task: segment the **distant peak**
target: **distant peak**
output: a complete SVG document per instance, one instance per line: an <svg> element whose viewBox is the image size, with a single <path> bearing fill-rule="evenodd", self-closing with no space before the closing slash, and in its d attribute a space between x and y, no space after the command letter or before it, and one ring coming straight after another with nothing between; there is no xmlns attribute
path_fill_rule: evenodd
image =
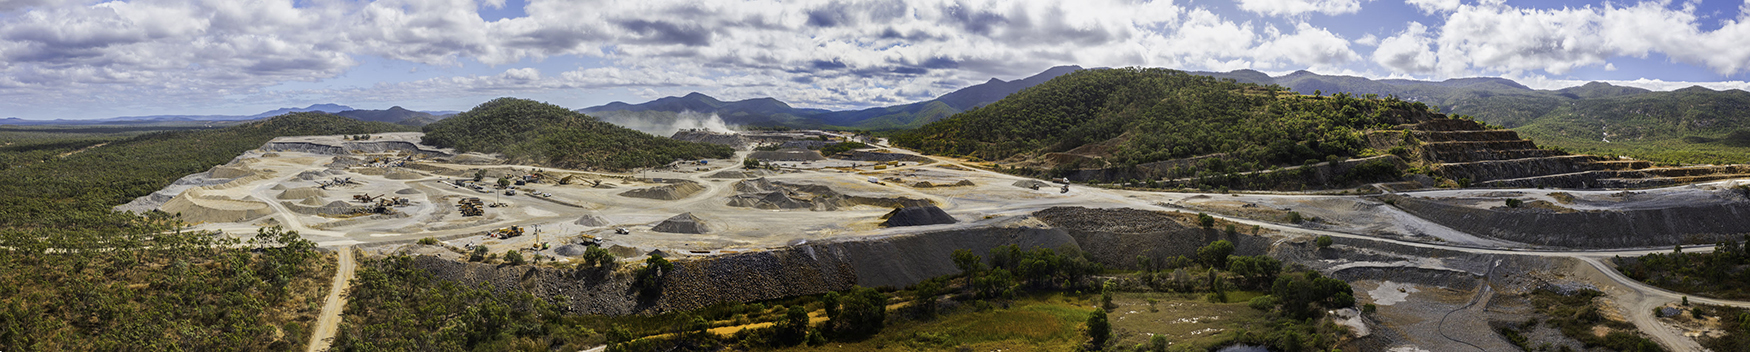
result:
<svg viewBox="0 0 1750 352"><path fill-rule="evenodd" d="M405 111L407 110L402 107L398 106L393 106L390 108L386 110L390 111Z"/></svg>
<svg viewBox="0 0 1750 352"><path fill-rule="evenodd" d="M699 92L692 92L683 96L685 98L692 98L697 99L701 98L708 99L715 99Z"/></svg>
<svg viewBox="0 0 1750 352"><path fill-rule="evenodd" d="M1006 81L1004 81L993 77L988 80L985 84L1001 83Z"/></svg>

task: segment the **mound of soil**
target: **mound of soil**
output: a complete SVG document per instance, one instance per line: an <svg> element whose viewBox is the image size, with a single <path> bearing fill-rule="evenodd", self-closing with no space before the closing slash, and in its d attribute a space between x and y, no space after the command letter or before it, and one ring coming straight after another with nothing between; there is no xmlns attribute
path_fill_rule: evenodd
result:
<svg viewBox="0 0 1750 352"><path fill-rule="evenodd" d="M1033 188L1048 188L1055 187L1051 184L1043 181L1029 179L1025 180L1018 181L1012 184L1013 186L1032 189Z"/></svg>
<svg viewBox="0 0 1750 352"><path fill-rule="evenodd" d="M297 203L301 205L312 206L321 206L322 204L319 198L315 197L308 197Z"/></svg>
<svg viewBox="0 0 1750 352"><path fill-rule="evenodd" d="M652 231L672 233L695 234L703 234L709 232L709 228L703 220L693 215L689 212L680 214L665 220L652 228Z"/></svg>
<svg viewBox="0 0 1750 352"><path fill-rule="evenodd" d="M574 224L583 226L598 227L607 226L611 224L609 221L597 214L590 213L583 216L574 222Z"/></svg>
<svg viewBox="0 0 1750 352"><path fill-rule="evenodd" d="M217 179L228 179L246 177L255 174L255 171L242 166L222 166L216 166L211 169L210 177Z"/></svg>
<svg viewBox="0 0 1750 352"><path fill-rule="evenodd" d="M927 181L921 181L912 185L912 187L917 188L947 187L970 186L974 186L975 184L969 180L962 180L949 184L950 183L939 184L933 184Z"/></svg>
<svg viewBox="0 0 1750 352"><path fill-rule="evenodd" d="M315 197L326 197L327 195L325 191L314 187L301 187L299 188L288 189L280 193L277 197L277 199L288 200L299 199L303 199Z"/></svg>
<svg viewBox="0 0 1750 352"><path fill-rule="evenodd" d="M286 187L282 184L275 184L274 186L270 187L270 190L283 190L289 189Z"/></svg>
<svg viewBox="0 0 1750 352"><path fill-rule="evenodd" d="M170 200L160 207L163 212L174 214L180 214L182 220L192 223L206 223L241 222L270 214L271 210L267 204L256 201L242 200L232 200L216 197L200 197L195 190L190 190Z"/></svg>
<svg viewBox="0 0 1750 352"><path fill-rule="evenodd" d="M886 227L907 226L915 226L957 223L959 221L936 206L924 206L920 207L905 207L896 209L881 217L887 220L881 224Z"/></svg>
<svg viewBox="0 0 1750 352"><path fill-rule="evenodd" d="M423 176L415 172L406 169L398 168L394 168L384 174L384 177L393 180L406 180L422 178Z"/></svg>
<svg viewBox="0 0 1750 352"><path fill-rule="evenodd" d="M680 183L633 190L621 193L619 195L628 197L654 199L661 200L678 200L687 198L704 189L698 183L686 182Z"/></svg>
<svg viewBox="0 0 1750 352"><path fill-rule="evenodd" d="M419 194L420 192L416 190L411 188L406 188L408 189L402 189L395 192L397 194L406 195Z"/></svg>

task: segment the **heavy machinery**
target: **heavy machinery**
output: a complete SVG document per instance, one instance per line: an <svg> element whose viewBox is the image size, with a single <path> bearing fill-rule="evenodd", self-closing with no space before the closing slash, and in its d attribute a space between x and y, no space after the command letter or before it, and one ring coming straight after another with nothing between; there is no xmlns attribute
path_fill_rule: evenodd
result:
<svg viewBox="0 0 1750 352"><path fill-rule="evenodd" d="M478 197L472 197L463 200L458 203L459 210L463 216L479 216L483 215L482 202Z"/></svg>
<svg viewBox="0 0 1750 352"><path fill-rule="evenodd" d="M372 203L383 197L385 195L371 196L368 194L356 194L358 195L353 195L353 199L361 203Z"/></svg>
<svg viewBox="0 0 1750 352"><path fill-rule="evenodd" d="M513 226L494 230L488 232L487 236L491 238L504 239L513 238L524 234L524 229L517 226Z"/></svg>

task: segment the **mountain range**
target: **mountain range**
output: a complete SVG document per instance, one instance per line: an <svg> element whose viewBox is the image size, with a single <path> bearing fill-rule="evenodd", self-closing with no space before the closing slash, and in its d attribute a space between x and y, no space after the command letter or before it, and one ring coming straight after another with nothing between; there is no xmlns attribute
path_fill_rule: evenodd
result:
<svg viewBox="0 0 1750 352"><path fill-rule="evenodd" d="M779 126L801 128L841 127L882 130L914 128L980 106L994 102L1021 90L1083 68L1077 66L1058 66L1026 78L1010 81L993 78L986 82L960 89L930 100L901 105L842 111L796 108L774 98L758 98L727 102L697 92L678 97L666 97L639 104L617 102L575 110L606 120L614 120L630 118L674 120L679 113L689 112L705 114L715 114L729 124L760 127Z"/></svg>
<svg viewBox="0 0 1750 352"><path fill-rule="evenodd" d="M276 109L252 115L165 115L127 116L99 119L87 119L73 120L65 119L43 120L32 120L13 117L0 119L0 125L102 125L123 124L127 125L188 122L248 121L300 112L321 112L366 121L392 123L413 126L422 126L456 114L456 111L413 111L397 106L382 110L362 110L343 105L327 103L315 104L302 108L292 107Z"/></svg>

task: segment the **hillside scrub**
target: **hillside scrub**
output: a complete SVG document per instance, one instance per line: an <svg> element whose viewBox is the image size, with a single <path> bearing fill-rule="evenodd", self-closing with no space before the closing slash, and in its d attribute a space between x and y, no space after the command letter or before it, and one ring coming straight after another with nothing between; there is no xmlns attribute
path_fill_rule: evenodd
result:
<svg viewBox="0 0 1750 352"><path fill-rule="evenodd" d="M1714 251L1709 253L1685 253L1675 251L1671 253L1654 253L1632 258L1615 258L1616 269L1630 278L1673 291L1725 299L1739 300L1750 299L1750 255L1745 245L1736 241L1717 243Z"/></svg>
<svg viewBox="0 0 1750 352"><path fill-rule="evenodd" d="M893 138L899 145L934 154L962 155L987 160L1023 158L1097 145L1108 152L1103 161L1115 167L1208 155L1224 155L1191 166L1198 171L1218 174L1266 169L1272 166L1297 166L1311 160L1330 160L1360 156L1367 147L1362 137L1363 130L1410 121L1411 117L1433 115L1426 105L1391 98L1372 99L1340 94L1328 97L1299 96L1280 86L1260 86L1163 69L1128 68L1078 71L1022 91L1000 101L947 118Z"/></svg>
<svg viewBox="0 0 1750 352"><path fill-rule="evenodd" d="M676 160L731 157L734 150L725 146L681 141L652 135L608 123L555 105L514 98L497 98L458 115L426 126L422 142L430 145L455 149L459 152L501 153L515 160L571 169L600 168L618 170L661 166Z"/></svg>

